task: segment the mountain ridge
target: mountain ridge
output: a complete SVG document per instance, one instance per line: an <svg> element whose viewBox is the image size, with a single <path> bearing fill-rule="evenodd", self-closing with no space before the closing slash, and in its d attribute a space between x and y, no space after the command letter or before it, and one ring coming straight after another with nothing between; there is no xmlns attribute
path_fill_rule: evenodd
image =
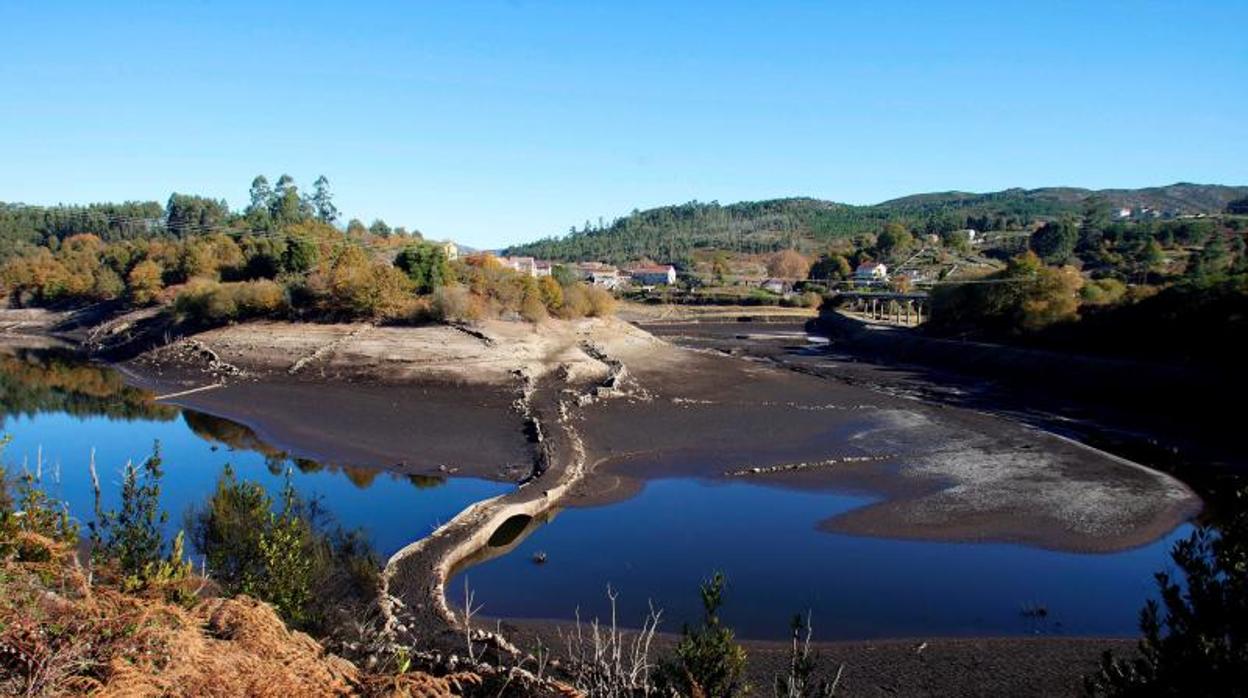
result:
<svg viewBox="0 0 1248 698"><path fill-rule="evenodd" d="M954 191L919 193L868 205L854 205L811 197L792 197L725 204L693 201L633 212L610 223L509 247L503 252L557 260L596 259L618 263L646 257L674 260L686 258L696 249L719 249L747 253L763 253L785 248L816 248L839 238L877 232L887 222L897 222L916 231L935 232L966 227L981 229L1020 229L1047 220L1079 214L1091 200L1112 210L1129 208L1136 212L1145 207L1164 217L1221 213L1234 200L1248 197L1248 184L1239 186L1180 182L1156 187L1096 189L1072 187L1013 188L983 193Z"/></svg>

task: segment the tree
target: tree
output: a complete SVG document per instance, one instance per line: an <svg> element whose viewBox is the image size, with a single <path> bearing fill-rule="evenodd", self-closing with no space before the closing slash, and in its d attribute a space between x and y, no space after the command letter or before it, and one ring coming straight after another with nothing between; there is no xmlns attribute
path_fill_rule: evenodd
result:
<svg viewBox="0 0 1248 698"><path fill-rule="evenodd" d="M329 190L329 182L325 176L321 175L314 181L314 191L311 202L318 220L324 223L331 224L338 219L338 211L332 202L332 195Z"/></svg>
<svg viewBox="0 0 1248 698"><path fill-rule="evenodd" d="M1076 319L1078 315L1079 295L1083 282L1077 271L1070 267L1055 268L1044 265L1034 253L1028 252L1009 260L1006 269L985 279L993 283L942 285L933 290L931 323L934 330L955 331L971 331L991 335L1015 335L1037 331L1051 325Z"/></svg>
<svg viewBox="0 0 1248 698"><path fill-rule="evenodd" d="M548 311L553 312L558 312L563 306L564 300L563 285L556 279L552 271L552 275L541 277L538 282L538 287L541 299Z"/></svg>
<svg viewBox="0 0 1248 698"><path fill-rule="evenodd" d="M852 269L848 260L841 254L823 255L811 268L809 272L809 278L816 280L848 279L852 273Z"/></svg>
<svg viewBox="0 0 1248 698"><path fill-rule="evenodd" d="M120 509L112 511L97 510L97 520L90 525L95 555L118 560L123 578L123 588L139 589L154 581L170 581L187 576L190 568L182 560L182 534L178 535L171 556L166 560L163 528L169 517L159 504L162 461L158 442L151 455L139 467L128 461L123 476Z"/></svg>
<svg viewBox="0 0 1248 698"><path fill-rule="evenodd" d="M267 179L262 175L258 175L251 184L249 195L250 203L244 214L249 226L252 230L266 230L270 227L271 219L270 212L274 204L274 193Z"/></svg>
<svg viewBox="0 0 1248 698"><path fill-rule="evenodd" d="M1077 247L1083 251L1090 251L1095 250L1099 247L1104 236L1104 232L1111 224L1111 207L1108 201L1098 196L1090 196L1084 203L1082 218L1078 234Z"/></svg>
<svg viewBox="0 0 1248 698"><path fill-rule="evenodd" d="M566 265L555 265L552 269L551 277L562 287L566 287L576 283L578 279L576 273Z"/></svg>
<svg viewBox="0 0 1248 698"><path fill-rule="evenodd" d="M914 242L914 238L906 228L897 223L887 223L875 242L881 255L888 256L899 255L905 252Z"/></svg>
<svg viewBox="0 0 1248 698"><path fill-rule="evenodd" d="M452 277L452 271L444 251L440 245L423 243L410 245L402 250L395 259L394 265L403 271L413 283L417 293L425 294L432 293L434 289L448 283Z"/></svg>
<svg viewBox="0 0 1248 698"><path fill-rule="evenodd" d="M166 206L165 219L166 227L175 235L180 237L207 232L220 227L230 215L226 201L197 196L173 193L170 197Z"/></svg>
<svg viewBox="0 0 1248 698"><path fill-rule="evenodd" d="M945 246L963 255L971 253L971 240L968 232L963 230L958 230L947 234L942 238Z"/></svg>
<svg viewBox="0 0 1248 698"><path fill-rule="evenodd" d="M358 219L352 218L348 223L346 230L346 235L357 238L361 237L368 232L367 227Z"/></svg>
<svg viewBox="0 0 1248 698"><path fill-rule="evenodd" d="M1193 255L1193 261L1189 267L1188 274L1195 277L1213 276L1225 271L1230 265L1232 261L1228 247L1221 235L1215 235L1203 248L1199 253Z"/></svg>
<svg viewBox="0 0 1248 698"><path fill-rule="evenodd" d="M1236 215L1248 215L1248 196L1230 201L1226 207L1226 213Z"/></svg>
<svg viewBox="0 0 1248 698"><path fill-rule="evenodd" d="M370 234L380 237L390 237L392 233L391 229L382 219L375 219L368 229Z"/></svg>
<svg viewBox="0 0 1248 698"><path fill-rule="evenodd" d="M127 276L127 290L131 301L137 305L149 305L153 303L163 288L162 273L160 266L151 260L144 260L133 267Z"/></svg>
<svg viewBox="0 0 1248 698"><path fill-rule="evenodd" d="M1031 236L1030 245L1032 250L1046 263L1057 264L1064 263L1071 255L1079 238L1079 231L1076 225L1070 220L1061 220L1047 223Z"/></svg>
<svg viewBox="0 0 1248 698"><path fill-rule="evenodd" d="M310 205L301 198L293 178L284 173L279 179L276 185L274 195L270 203L270 217L274 225L279 227L304 221L310 216Z"/></svg>
<svg viewBox="0 0 1248 698"><path fill-rule="evenodd" d="M291 234L288 238L283 260L283 267L286 272L296 274L308 273L316 264L320 255L320 249L316 242L305 235L295 235Z"/></svg>
<svg viewBox="0 0 1248 698"><path fill-rule="evenodd" d="M728 256L722 252L717 252L714 257L712 263L712 275L714 282L718 285L723 285L729 272Z"/></svg>
<svg viewBox="0 0 1248 698"><path fill-rule="evenodd" d="M805 279L811 267L810 261L804 256L792 249L786 249L774 254L768 259L767 268L769 275L784 279Z"/></svg>

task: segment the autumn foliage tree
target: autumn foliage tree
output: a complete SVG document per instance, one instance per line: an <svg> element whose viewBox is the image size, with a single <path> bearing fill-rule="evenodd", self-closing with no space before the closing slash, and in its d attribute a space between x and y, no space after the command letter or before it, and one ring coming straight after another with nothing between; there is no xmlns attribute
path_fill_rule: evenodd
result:
<svg viewBox="0 0 1248 698"><path fill-rule="evenodd" d="M792 249L786 249L771 255L767 262L767 270L769 275L783 279L805 279L811 267L811 261L803 255Z"/></svg>
<svg viewBox="0 0 1248 698"><path fill-rule="evenodd" d="M1078 318L1079 296L1084 280L1072 267L1048 267L1031 251L1010 260L1005 270L970 283L939 286L932 291L931 329L944 332L969 331L986 334L1014 335L1038 330L1057 323Z"/></svg>

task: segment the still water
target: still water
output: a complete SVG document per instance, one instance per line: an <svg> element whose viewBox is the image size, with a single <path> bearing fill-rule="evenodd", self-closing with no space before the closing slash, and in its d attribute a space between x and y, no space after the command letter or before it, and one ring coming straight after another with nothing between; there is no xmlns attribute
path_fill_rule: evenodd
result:
<svg viewBox="0 0 1248 698"><path fill-rule="evenodd" d="M865 497L686 479L653 480L632 500L599 508L566 510L497 541L500 555L464 570L447 586L454 600L468 583L490 616L568 619L579 609L583 617L606 614L606 585L618 591L621 622L637 625L651 601L664 611L664 629L673 630L698 617L697 583L716 569L730 579L724 618L745 638L780 638L794 613L811 613L819 639L1024 634L1135 635L1138 610L1153 591L1152 573L1167 566L1170 544L1190 531L1186 525L1148 546L1116 554L1070 554L1015 545L929 543L848 536L817 531L819 521L871 501ZM9 469L41 469L44 486L81 518L90 517L93 498L87 465L93 448L107 507L115 506L122 465L147 457L158 440L165 463L161 505L170 513L170 534L182 525L183 513L209 496L226 462L242 478L260 482L276 496L289 469L294 485L305 497L317 499L345 528L362 528L384 556L423 536L473 502L506 491L510 485L471 479L406 476L364 467L292 459L262 443L247 427L209 415L151 403L150 396L126 386L116 372L52 354L0 354L0 432L13 438L2 456ZM533 562L543 552L545 564Z"/></svg>
<svg viewBox="0 0 1248 698"><path fill-rule="evenodd" d="M261 442L250 429L231 421L202 413L151 403L150 395L126 386L117 372L79 362L65 355L25 353L19 357L0 355L0 433L12 438L2 454L10 473L41 468L44 489L69 505L70 513L84 522L92 517L94 499L88 466L93 448L105 509L117 507L122 469L128 459L137 463L148 457L158 441L163 462L161 505L169 515L168 532L175 535L190 507L201 505L213 491L226 463L233 467L239 479L262 483L277 501L288 470L294 486L307 501L315 500L344 528L362 528L383 557L424 536L471 503L509 490L507 484L467 478L449 479L395 474L380 469L291 458Z"/></svg>
<svg viewBox="0 0 1248 698"><path fill-rule="evenodd" d="M917 542L841 535L816 530L820 520L872 501L865 498L734 483L727 484L685 479L652 480L638 497L602 508L564 510L546 525L538 525L509 553L468 569L447 586L451 601L461 597L466 582L486 615L539 618L568 618L579 605L582 617L607 617L606 585L617 591L621 619L637 625L652 599L664 612L667 630L679 630L681 621L699 617L698 581L721 570L729 581L723 617L744 637L783 638L793 614L809 612L819 639L1044 634L1077 635L1136 635L1139 609L1154 590L1153 573L1167 565L1171 543L1191 532L1186 525L1148 546L1116 554L1071 554L1005 544ZM533 561L539 552L546 556L543 565Z"/></svg>

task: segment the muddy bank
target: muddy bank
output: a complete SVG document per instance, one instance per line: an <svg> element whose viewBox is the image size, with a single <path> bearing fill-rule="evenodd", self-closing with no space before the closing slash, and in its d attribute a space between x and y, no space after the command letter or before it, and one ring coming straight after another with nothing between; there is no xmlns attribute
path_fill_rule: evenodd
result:
<svg viewBox="0 0 1248 698"><path fill-rule="evenodd" d="M1031 638L921 638L875 641L813 642L818 675L829 679L841 671L838 696L1083 696L1083 677L1097 669L1102 654L1109 649L1119 656L1131 656L1136 650L1136 641L1117 638L1079 638L1039 637ZM742 641L748 653L746 675L756 694L769 695L775 678L787 672L791 648L787 642ZM567 639L575 630L575 626L561 621L503 621L502 630L522 648L542 646L561 652L567 649ZM659 654L670 654L679 638L671 632L656 635L653 647Z"/></svg>
<svg viewBox="0 0 1248 698"><path fill-rule="evenodd" d="M936 540L1009 541L1063 550L1116 551L1150 542L1199 510L1199 500L1178 480L1082 445L991 415L895 397L753 361L676 347L617 320L551 324L538 330L521 323L488 323L473 331L445 326L415 328L261 323L229 327L195 336L195 346L176 345L140 356L126 367L163 390L178 393L223 384L172 398L179 403L242 421L277 443L322 459L425 473L452 473L521 481L536 460L530 424L515 407L523 376L550 391L548 410L572 428L585 445L586 473L570 491L566 504L587 506L629 497L645 479L672 475L744 479L782 486L847 490L883 496L879 503L824 521L826 529L868 535ZM586 386L605 395L616 389L614 372L628 379L627 399L598 401Z"/></svg>
<svg viewBox="0 0 1248 698"><path fill-rule="evenodd" d="M1223 409L1217 396L1241 394L1248 386L1243 375L1199 365L1114 358L931 337L913 330L874 325L836 312L824 312L814 327L832 340L827 355L843 360L837 370L841 378L957 404L1006 412L1083 440L1094 440L1126 455L1180 470L1201 470L1190 474L1195 479L1221 473L1248 473L1248 463L1235 432L1235 411ZM880 370L861 370L845 365L844 359L877 365Z"/></svg>
<svg viewBox="0 0 1248 698"><path fill-rule="evenodd" d="M858 534L923 539L1021 542L1048 548L1085 551L1120 550L1150 542L1196 512L1200 504L1188 488L1175 479L1053 435L973 411L944 408L880 394L759 363L687 350L677 365L640 361L631 374L652 392L649 403L604 403L586 408L582 432L600 478L588 478L570 502L590 504L636 491L636 480L673 475L744 478L774 485L857 491L884 496L884 501L823 522L826 529Z"/></svg>

